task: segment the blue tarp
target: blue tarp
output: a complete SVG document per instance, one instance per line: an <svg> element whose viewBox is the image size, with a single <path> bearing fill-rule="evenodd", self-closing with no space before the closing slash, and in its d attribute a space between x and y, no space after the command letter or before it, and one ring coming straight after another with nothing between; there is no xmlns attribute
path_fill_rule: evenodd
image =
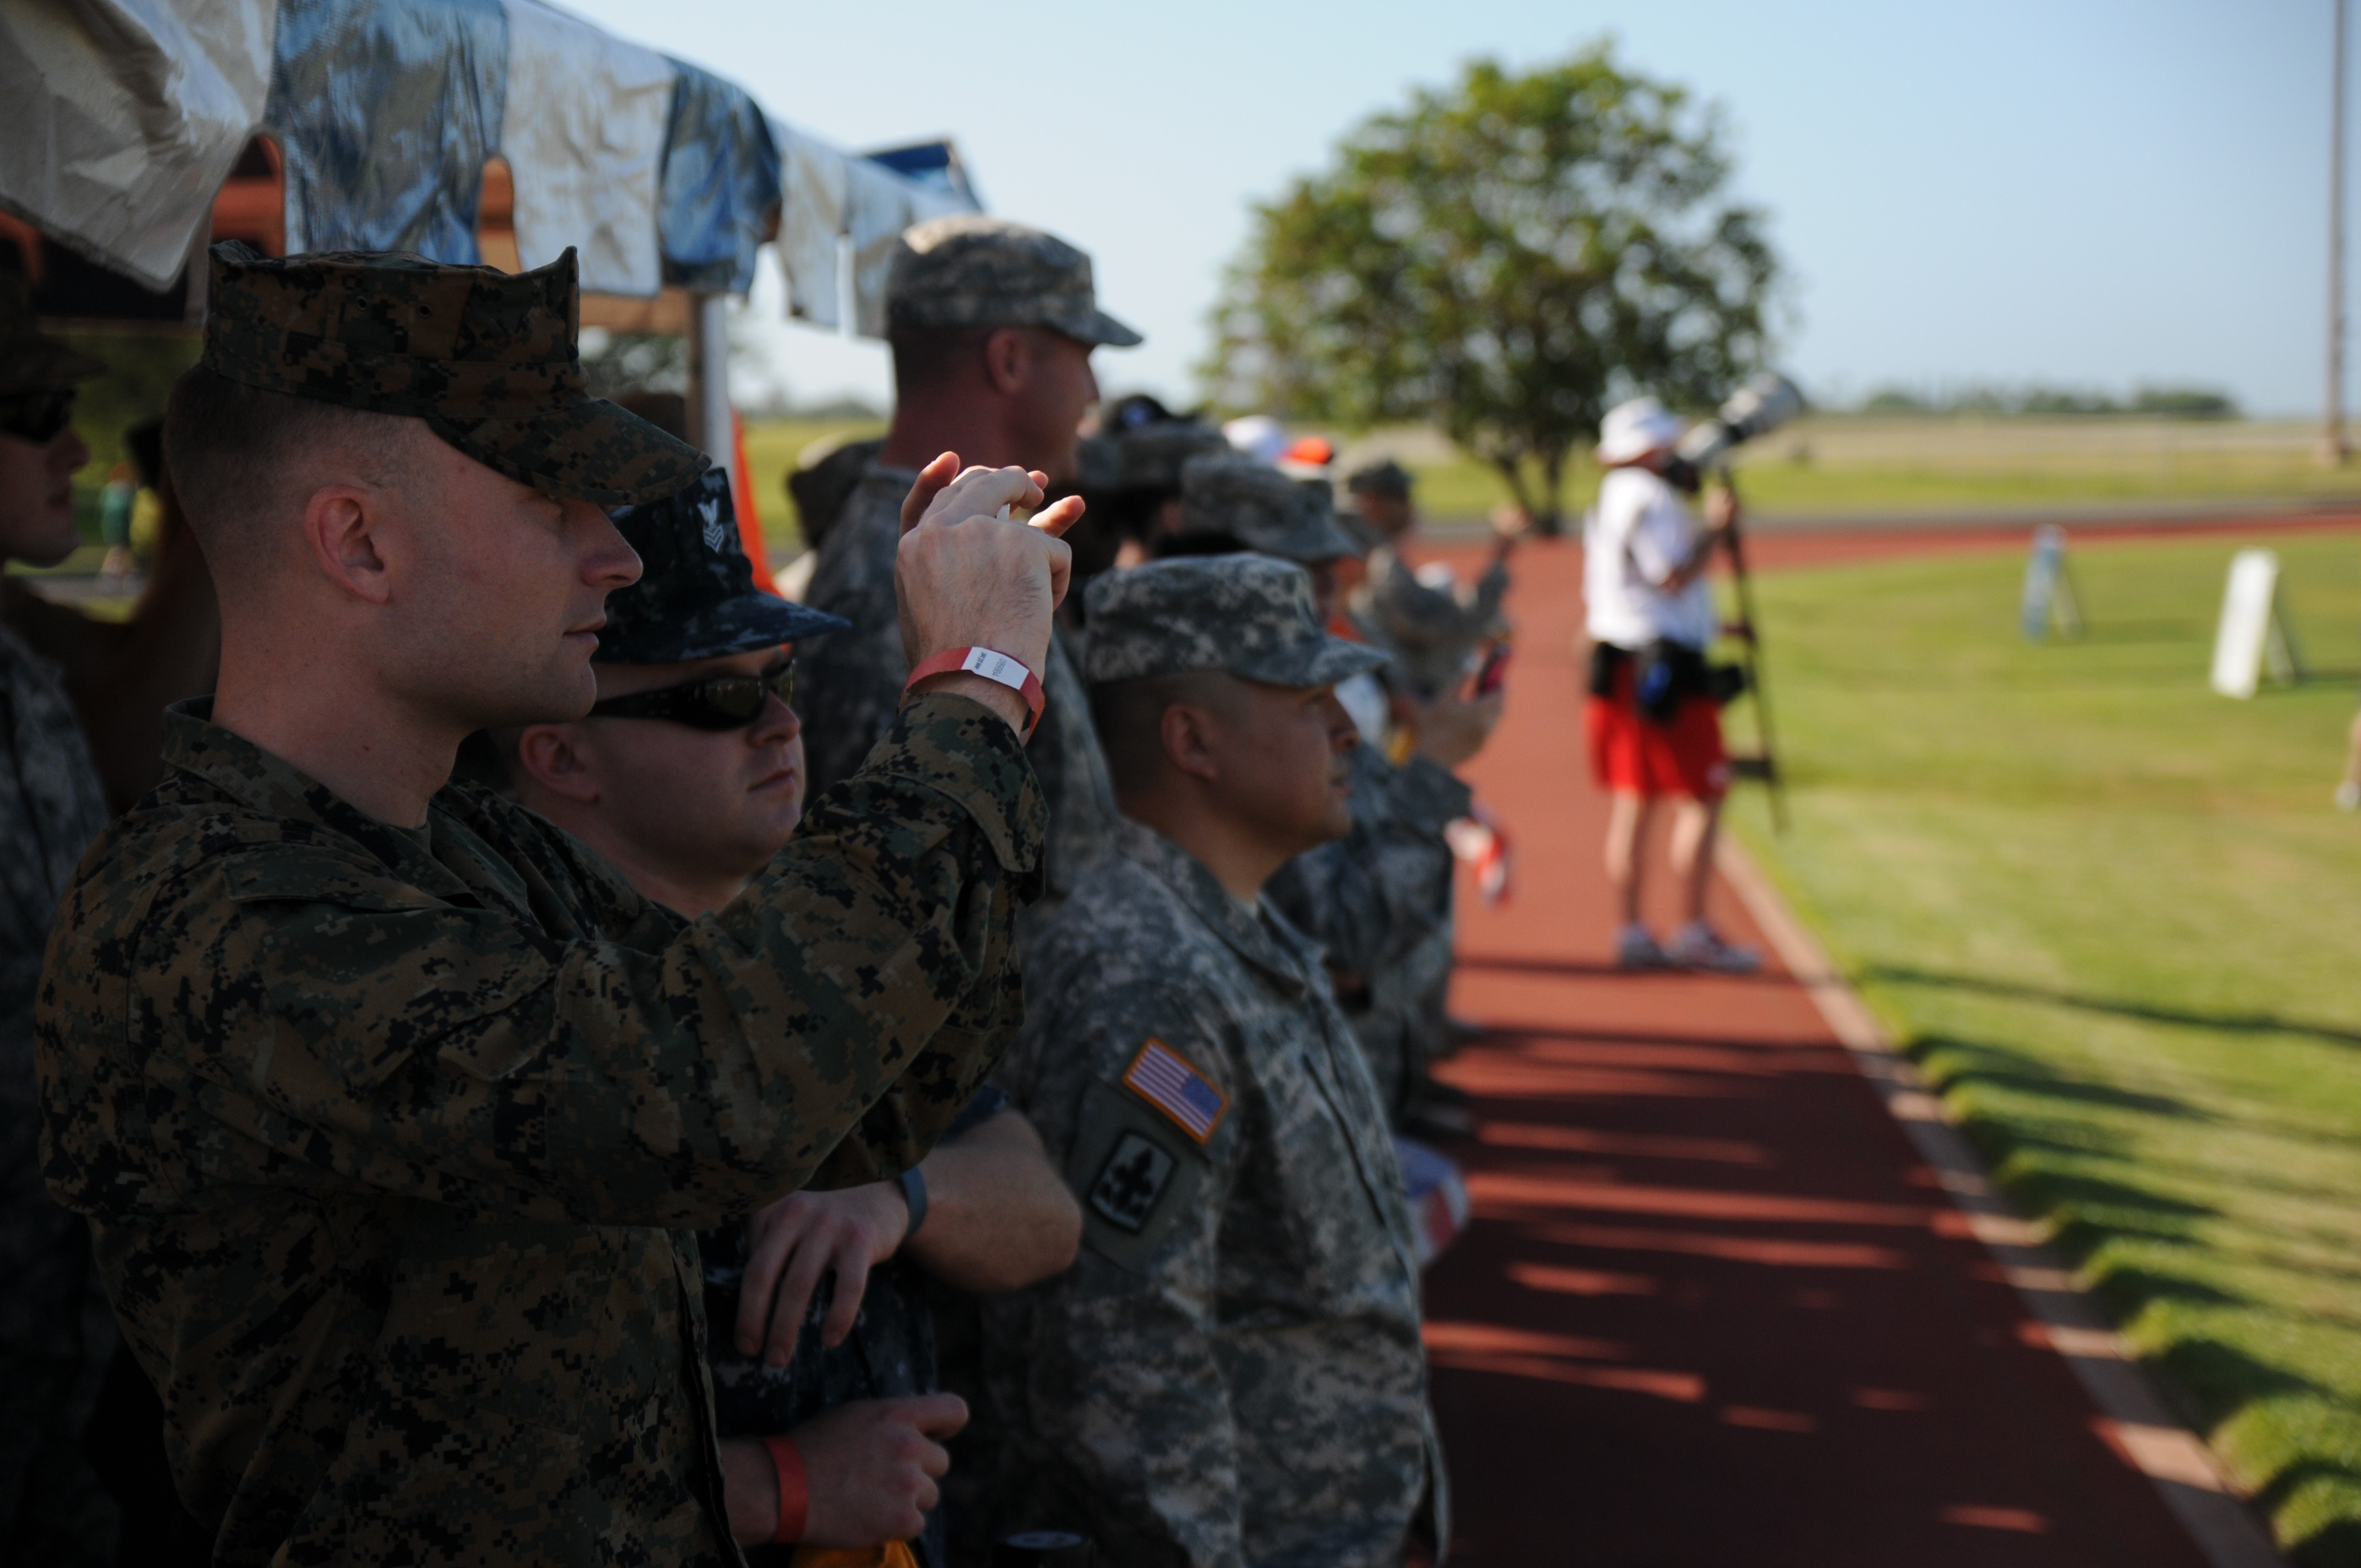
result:
<svg viewBox="0 0 2361 1568"><path fill-rule="evenodd" d="M288 245L291 252L332 249L405 250L453 264L480 262L476 231L483 167L500 145L508 62L508 16L501 0L282 0L265 126L277 137L285 158Z"/></svg>
<svg viewBox="0 0 2361 1568"><path fill-rule="evenodd" d="M675 60L677 73L659 199L658 221L666 280L700 291L746 292L752 284L757 250L775 225L782 192L780 155L759 104L735 84Z"/></svg>

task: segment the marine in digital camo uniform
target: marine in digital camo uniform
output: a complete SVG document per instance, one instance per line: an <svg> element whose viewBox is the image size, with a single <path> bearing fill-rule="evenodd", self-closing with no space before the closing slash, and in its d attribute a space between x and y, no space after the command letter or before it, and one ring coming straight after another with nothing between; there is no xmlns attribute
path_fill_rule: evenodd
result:
<svg viewBox="0 0 2361 1568"><path fill-rule="evenodd" d="M803 707L812 786L820 790L850 773L892 718L907 673L898 630L893 586L901 503L916 476L877 461L871 465L822 539L807 598L811 606L851 621L851 630L813 640L803 658L808 694ZM1038 325L1088 345L1130 346L1140 335L1097 308L1090 257L1053 236L1002 220L963 214L914 225L901 239L889 277L886 308L888 335L945 328ZM1066 895L1105 845L1115 809L1082 684L1062 633L1055 635L1040 678L1047 707L1028 747L1049 807L1049 835L1044 861L1046 896L1052 902Z"/></svg>
<svg viewBox="0 0 2361 1568"><path fill-rule="evenodd" d="M800 1183L877 1179L914 1163L976 1089L1018 1013L1009 920L1036 885L1042 806L1013 732L978 705L939 695L908 703L857 776L811 806L802 833L736 904L685 927L556 829L471 785L444 789L420 831L387 827L183 703L168 717L164 777L85 860L57 923L38 1010L46 1163L51 1191L93 1220L98 1256L129 1342L161 1392L176 1481L192 1511L217 1530L216 1562L732 1562L713 1433L693 1227L724 1224ZM231 379L326 401L421 417L437 436L507 477L605 505L657 498L696 477L703 458L582 389L574 256L518 277L390 256L335 254L272 261L216 246L203 363Z"/></svg>
<svg viewBox="0 0 2361 1568"><path fill-rule="evenodd" d="M60 670L0 622L0 1559L77 1561L76 1552L104 1552L109 1509L81 1455L81 1434L115 1338L91 1268L87 1225L45 1192L40 1176L34 1062L34 1003L50 919L80 859L108 821L104 794ZM13 445L10 493L0 493L0 554L52 565L75 542L71 528L36 520L58 466L87 459L70 422L75 384L104 370L101 363L39 332L22 280L0 275L0 438Z"/></svg>
<svg viewBox="0 0 2361 1568"><path fill-rule="evenodd" d="M1027 952L1027 1025L997 1078L1027 1111L1084 1204L1084 1247L1069 1274L986 1306L990 1382L1010 1431L1001 1504L1007 1524L1078 1529L1095 1536L1107 1561L1127 1565L1397 1565L1422 1503L1444 1515L1440 1453L1427 1407L1418 1274L1396 1156L1360 1049L1331 998L1317 948L1264 900L1252 910L1177 843L1126 817L1115 845ZM1370 650L1323 633L1301 569L1255 555L1159 562L1092 585L1086 674L1093 683L1216 668L1278 685L1325 685L1377 662Z"/></svg>
<svg viewBox="0 0 2361 1568"><path fill-rule="evenodd" d="M1398 1120L1441 1025L1438 999L1452 970L1452 853L1442 828L1469 809L1469 788L1438 762L1415 753L1398 765L1366 740L1352 751L1351 833L1295 857L1266 885L1265 896L1322 947L1339 1003L1360 1039L1389 1120ZM1199 457L1184 466L1181 517L1174 543L1183 550L1217 543L1297 562L1333 589L1334 563L1362 549L1338 524L1328 486L1294 480L1268 466L1237 457Z"/></svg>

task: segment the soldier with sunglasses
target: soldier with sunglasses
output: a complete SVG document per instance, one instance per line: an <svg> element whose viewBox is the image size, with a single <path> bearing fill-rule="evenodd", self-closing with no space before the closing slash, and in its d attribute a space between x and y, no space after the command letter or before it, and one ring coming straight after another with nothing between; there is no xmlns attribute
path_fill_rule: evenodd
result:
<svg viewBox="0 0 2361 1568"><path fill-rule="evenodd" d="M942 1442L967 1420L965 1402L939 1389L928 1277L982 1293L1018 1288L1069 1265L1080 1236L1080 1210L1024 1117L986 1085L928 1158L896 1179L780 1199L748 1220L701 1235L718 1428L725 1443L758 1441L806 1478L804 1519L774 1539L821 1547L870 1547L909 1539L928 1568L944 1562L938 1485L950 1463ZM643 561L642 581L609 597L594 665L600 696L586 718L496 735L519 800L598 850L643 894L691 919L725 905L792 836L807 790L792 643L845 622L755 588L734 521L727 477L717 469L672 499L616 512L617 526Z"/></svg>

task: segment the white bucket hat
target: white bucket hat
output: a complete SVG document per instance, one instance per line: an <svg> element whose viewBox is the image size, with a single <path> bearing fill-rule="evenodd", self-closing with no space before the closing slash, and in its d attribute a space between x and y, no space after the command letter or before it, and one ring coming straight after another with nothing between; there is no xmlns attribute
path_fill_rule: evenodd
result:
<svg viewBox="0 0 2361 1568"><path fill-rule="evenodd" d="M1666 410L1656 397L1643 396L1625 401L1609 411L1602 422L1600 442L1597 450L1598 461L1603 465L1628 464L1651 453L1673 447L1686 432L1686 422Z"/></svg>

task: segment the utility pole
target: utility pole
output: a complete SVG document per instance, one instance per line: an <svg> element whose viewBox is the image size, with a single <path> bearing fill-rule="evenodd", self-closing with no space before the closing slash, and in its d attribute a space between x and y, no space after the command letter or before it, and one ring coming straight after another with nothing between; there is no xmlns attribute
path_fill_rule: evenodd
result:
<svg viewBox="0 0 2361 1568"><path fill-rule="evenodd" d="M2344 395L2345 313L2344 309L2345 171L2347 28L2347 0L2334 0L2334 44L2332 63L2332 141L2330 165L2329 308L2324 420L2319 455L2323 466L2342 466L2352 453L2345 433Z"/></svg>

